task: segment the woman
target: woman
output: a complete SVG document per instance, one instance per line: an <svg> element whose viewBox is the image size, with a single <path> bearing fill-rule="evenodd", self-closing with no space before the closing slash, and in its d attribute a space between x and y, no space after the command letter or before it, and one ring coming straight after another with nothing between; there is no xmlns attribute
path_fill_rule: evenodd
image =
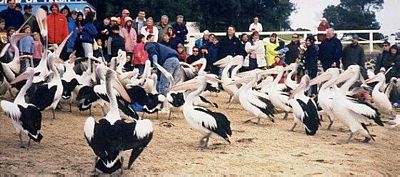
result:
<svg viewBox="0 0 400 177"><path fill-rule="evenodd" d="M169 37L169 43L168 43L170 47L176 50L177 50L178 44L179 44L179 40L177 39L176 34L173 28L172 27L168 27L167 29L167 33Z"/></svg>
<svg viewBox="0 0 400 177"><path fill-rule="evenodd" d="M61 57L65 60L69 59L69 57L73 51L74 50L75 42L78 36L77 33L76 19L77 19L78 12L74 10L71 13L68 7L69 6L64 6L61 10L62 14L66 15L68 28L68 33L72 33L70 37L67 42L66 47L66 53L62 52L63 55L65 55Z"/></svg>
<svg viewBox="0 0 400 177"><path fill-rule="evenodd" d="M133 63L134 67L139 69L139 73L142 74L144 70L146 60L148 60L148 55L144 47L145 45L145 37L143 34L139 34L137 37L137 43L134 48L134 58L132 61L132 65Z"/></svg>
<svg viewBox="0 0 400 177"><path fill-rule="evenodd" d="M317 31L325 31L330 28L330 26L326 18L322 18L322 19L317 29L319 30ZM326 36L326 34L318 34L318 41L320 41L320 42L324 40L325 40Z"/></svg>
<svg viewBox="0 0 400 177"><path fill-rule="evenodd" d="M210 69L210 72L213 74L218 75L219 73L219 67L213 65L214 63L214 62L218 61L219 57L218 59L219 40L219 37L215 36L214 34L210 34L211 43L208 49L209 55L208 61L207 59L207 64Z"/></svg>
<svg viewBox="0 0 400 177"><path fill-rule="evenodd" d="M249 70L252 70L258 68L264 67L266 66L265 55L265 50L263 42L259 39L260 37L258 32L256 31L254 31L251 36L251 38L250 42L247 42L245 46L245 49L248 54L249 52Z"/></svg>
<svg viewBox="0 0 400 177"><path fill-rule="evenodd" d="M81 31L83 27L84 23L83 13L82 12L78 12L76 21L76 25L78 29L78 32L82 32Z"/></svg>
<svg viewBox="0 0 400 177"><path fill-rule="evenodd" d="M392 45L390 49L390 57L388 57L388 60L383 60L382 63L382 67L385 67L386 71L388 72L386 76L386 81L389 82L392 77L400 77L400 59L399 50L397 46L398 45Z"/></svg>
<svg viewBox="0 0 400 177"><path fill-rule="evenodd" d="M84 52L84 56L86 57L93 56L93 45L95 37L98 35L97 29L95 27L93 23L94 19L94 12L89 12L85 20L85 24L84 25L81 33L82 45Z"/></svg>
<svg viewBox="0 0 400 177"><path fill-rule="evenodd" d="M314 43L315 43L315 39L314 36L308 36L306 39L306 51L304 52L305 64L305 68L307 71L311 79L315 78L317 76L318 66L317 59L318 61L318 52L317 48ZM317 93L317 86L315 85L313 86L311 86L311 95L316 95Z"/></svg>
<svg viewBox="0 0 400 177"><path fill-rule="evenodd" d="M157 27L154 26L154 22L152 17L149 17L146 21L146 26L143 26L141 29L141 33L139 34L142 34L147 38L148 35L151 34L154 36L154 39L158 39L158 31ZM156 41L149 41L152 42L158 42Z"/></svg>
<svg viewBox="0 0 400 177"><path fill-rule="evenodd" d="M187 55L184 49L184 46L182 44L178 44L177 49L178 54L178 58L180 62L185 62L186 64L187 60Z"/></svg>
<svg viewBox="0 0 400 177"><path fill-rule="evenodd" d="M132 18L128 17L125 17L124 22L125 23L123 28L121 30L122 35L125 40L125 50L128 56L132 58L133 58L133 56L134 48L137 42L136 35L136 31L133 27L133 22Z"/></svg>
<svg viewBox="0 0 400 177"><path fill-rule="evenodd" d="M273 33L270 37L268 41L267 40L265 47L266 45L266 60L268 67L271 67L276 61L275 59L279 52L278 51L279 43L277 39L277 34L275 33Z"/></svg>

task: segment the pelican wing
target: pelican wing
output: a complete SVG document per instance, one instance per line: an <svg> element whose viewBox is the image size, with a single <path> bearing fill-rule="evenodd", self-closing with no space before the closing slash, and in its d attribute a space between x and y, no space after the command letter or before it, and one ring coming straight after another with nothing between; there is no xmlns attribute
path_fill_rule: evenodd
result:
<svg viewBox="0 0 400 177"><path fill-rule="evenodd" d="M19 109L18 105L14 103L4 100L3 99L0 103L0 105L4 112L13 119L16 120L18 120L21 115L21 111Z"/></svg>
<svg viewBox="0 0 400 177"><path fill-rule="evenodd" d="M230 126L230 122L224 114L216 112L211 111L207 109L200 107L195 107L194 110L196 112L196 116L193 116L193 118L194 122L211 131L217 134L229 142L230 142L228 137L232 135L232 132Z"/></svg>
<svg viewBox="0 0 400 177"><path fill-rule="evenodd" d="M355 113L374 120L377 124L383 126L383 124L380 118L380 114L377 109L370 104L364 101L354 99L350 97L348 97L348 101L350 101L350 104L346 104L349 105L348 108L348 109Z"/></svg>

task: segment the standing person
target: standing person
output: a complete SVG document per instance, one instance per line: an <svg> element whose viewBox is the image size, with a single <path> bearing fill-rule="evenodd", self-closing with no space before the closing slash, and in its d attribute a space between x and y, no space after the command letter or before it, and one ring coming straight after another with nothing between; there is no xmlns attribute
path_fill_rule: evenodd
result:
<svg viewBox="0 0 400 177"><path fill-rule="evenodd" d="M76 25L78 29L78 32L81 32L82 29L84 24L84 16L82 12L78 12L76 21Z"/></svg>
<svg viewBox="0 0 400 177"><path fill-rule="evenodd" d="M63 57L62 58L67 60L72 53L74 49L75 43L76 40L78 36L76 22L77 17L77 13L75 10L71 12L68 6L64 6L61 10L62 14L67 18L68 28L68 33L72 33L70 37L67 42L66 47L66 51Z"/></svg>
<svg viewBox="0 0 400 177"><path fill-rule="evenodd" d="M86 19L89 13L89 12L93 12L90 7L86 6L86 8L85 6L83 10L84 18L85 19Z"/></svg>
<svg viewBox="0 0 400 177"><path fill-rule="evenodd" d="M267 39L265 47L266 47L266 58L267 66L270 67L276 62L276 57L277 57L279 53L278 51L279 46L279 42L277 38L277 34L276 33L272 33L268 41L268 39Z"/></svg>
<svg viewBox="0 0 400 177"><path fill-rule="evenodd" d="M173 28L176 35L176 37L178 41L178 43L185 44L186 36L188 34L188 30L184 22L184 19L183 15L178 15L176 19L176 23L173 24L172 27Z"/></svg>
<svg viewBox="0 0 400 177"><path fill-rule="evenodd" d="M285 62L288 66L289 65L292 63L296 62L296 59L299 58L300 52L300 44L299 35L295 33L292 36L291 42L287 45L285 46L290 50L286 53L285 58Z"/></svg>
<svg viewBox="0 0 400 177"><path fill-rule="evenodd" d="M386 82L389 82L392 77L400 77L400 59L399 50L396 44L395 44L391 46L389 50L390 51L390 55L386 61L382 61L384 66L386 66L385 68L387 72L386 77ZM390 68L390 72L389 70Z"/></svg>
<svg viewBox="0 0 400 177"><path fill-rule="evenodd" d="M229 26L227 30L226 36L222 37L220 41L218 53L218 57L221 59L222 58L224 58L229 55L233 56L240 55L241 44L240 40L236 37L235 32L236 31L234 27L233 26Z"/></svg>
<svg viewBox="0 0 400 177"><path fill-rule="evenodd" d="M93 13L95 12L89 12L86 17L84 26L83 27L81 34L82 42L82 46L84 50L84 56L86 57L93 56L93 45L95 38L98 34L97 30L94 25L93 23L95 14Z"/></svg>
<svg viewBox="0 0 400 177"><path fill-rule="evenodd" d="M155 27L153 22L154 22L152 17L149 17L146 22L146 26L143 26L141 29L141 33L139 34L143 34L146 38L147 40L147 36L150 34L152 34L153 35L155 40L159 39L158 38L158 31L157 27ZM157 42L155 41L150 41L153 42Z"/></svg>
<svg viewBox="0 0 400 177"><path fill-rule="evenodd" d="M315 37L313 36L308 36L306 39L306 51L304 52L305 64L305 68L307 71L311 79L315 78L317 76L318 68L318 51L316 46L315 45ZM318 86L315 85L311 86L310 94L312 95L316 95L317 93L317 87Z"/></svg>
<svg viewBox="0 0 400 177"><path fill-rule="evenodd" d="M126 17L129 17L130 13L128 9L123 9L121 13L120 23L120 27L122 28L126 26L125 25L126 21L125 22ZM136 42L136 39L135 40Z"/></svg>
<svg viewBox="0 0 400 177"><path fill-rule="evenodd" d="M249 41L249 37L246 33L242 33L244 34L240 35L240 45L239 54L242 55L244 59L246 59L248 55L248 54L245 49L246 43L250 42Z"/></svg>
<svg viewBox="0 0 400 177"><path fill-rule="evenodd" d="M132 60L133 58L133 56L134 48L137 42L136 35L137 34L134 28L133 27L133 22L132 18L128 17L125 17L124 21L125 24L121 30L122 35L125 40L125 51L127 52L127 56L130 56Z"/></svg>
<svg viewBox="0 0 400 177"><path fill-rule="evenodd" d="M32 55L34 52L34 41L31 35L31 29L28 24L23 28L23 32L26 34L28 34L30 35L23 38L19 41L19 47L20 55ZM24 58L26 57L20 59L21 73L24 72L27 66L28 58Z"/></svg>
<svg viewBox="0 0 400 177"><path fill-rule="evenodd" d="M207 64L210 69L210 72L213 74L218 75L219 73L219 68L213 65L214 63L214 62L218 61L219 57L218 59L219 42L219 38L213 34L209 35L214 37L211 37L211 43L208 49L209 53L209 60L207 60Z"/></svg>
<svg viewBox="0 0 400 177"><path fill-rule="evenodd" d="M112 32L109 37L107 41L107 53L109 58L107 60L108 63L112 57L116 57L118 55L118 51L119 49L123 50L125 47L125 41L123 37L121 35L120 37L119 25L113 25L111 29L112 29Z"/></svg>
<svg viewBox="0 0 400 177"><path fill-rule="evenodd" d="M331 28L327 30L326 38L321 44L319 50L319 57L318 57L321 62L324 71L332 67L339 67L340 65L340 60L342 56L342 45L340 40L335 37L335 35L334 30Z"/></svg>
<svg viewBox="0 0 400 177"><path fill-rule="evenodd" d="M15 0L7 0L7 9L4 10L0 12L0 18L4 19L5 21L5 28L8 29L9 27L13 27L17 29L21 27L21 26L24 22L24 17L22 13L20 11L16 10L16 4Z"/></svg>
<svg viewBox="0 0 400 177"><path fill-rule="evenodd" d="M367 78L367 74L365 66L365 59L364 50L358 43L359 38L356 34L352 36L352 43L347 46L343 49L342 55L342 59L343 69L345 70L351 65L359 65L361 70L360 70L362 75L365 79Z"/></svg>
<svg viewBox="0 0 400 177"><path fill-rule="evenodd" d="M210 42L209 40L209 36L210 34L208 30L205 30L203 33L203 37L196 40L195 42L195 46L199 48L203 47L204 46L208 47Z"/></svg>
<svg viewBox="0 0 400 177"><path fill-rule="evenodd" d="M174 50L168 47L161 44L159 44L155 42L147 42L145 46L145 48L149 56L149 57L153 63L157 63L165 69L172 75L175 80L177 80L180 73L180 64L178 58L178 53ZM169 84L170 84L167 78L163 75L161 75L157 87L158 85L158 91L165 96L169 91ZM148 39L154 36L150 34L147 38L148 38L147 41L149 41Z"/></svg>
<svg viewBox="0 0 400 177"><path fill-rule="evenodd" d="M142 8L138 13L134 23L134 27L138 34L141 34L141 30L145 25L146 27L146 20L145 16L146 16L145 12Z"/></svg>
<svg viewBox="0 0 400 177"><path fill-rule="evenodd" d="M176 33L175 33L173 28L171 27L170 26L167 30L167 33L169 37L169 41L168 43L170 47L176 50L179 44L180 44L184 45L181 43L179 43L179 41L176 36Z"/></svg>
<svg viewBox="0 0 400 177"><path fill-rule="evenodd" d="M134 59L132 60L132 64L134 67L139 69L139 73L142 74L143 74L144 69L146 60L148 60L148 55L145 49L145 42L146 40L144 35L140 34L137 37L137 44L135 45L134 52Z"/></svg>
<svg viewBox="0 0 400 177"><path fill-rule="evenodd" d="M61 43L68 35L68 28L67 21L66 17L59 12L59 7L57 3L53 2L50 7L52 13L48 15L47 19L48 31L48 39L49 43L54 44L61 44Z"/></svg>
<svg viewBox="0 0 400 177"><path fill-rule="evenodd" d="M259 19L257 16L253 18L253 22L254 23L250 24L249 28L249 32L255 32L253 31L262 32L263 30L263 28L261 23L259 23Z"/></svg>
<svg viewBox="0 0 400 177"><path fill-rule="evenodd" d="M326 18L322 18L320 23L317 29L319 31L325 31L330 28L330 26ZM325 40L326 36L326 34L318 34L318 42L319 40L321 42Z"/></svg>
<svg viewBox="0 0 400 177"><path fill-rule="evenodd" d="M192 49L192 55L190 55L187 59L187 63L190 64L200 59L201 57L202 56L198 53L200 52L198 47L194 46Z"/></svg>
<svg viewBox="0 0 400 177"><path fill-rule="evenodd" d="M381 68L385 68L385 70L388 70L390 68L391 64L392 63L388 62L390 57L390 43L388 41L384 41L383 45L382 43L382 49L383 47L382 53L379 53L376 59L375 68L374 73L376 74L380 72Z"/></svg>
<svg viewBox="0 0 400 177"><path fill-rule="evenodd" d="M156 25L156 26L158 30L158 37L157 42L161 42L164 35L165 34L167 33L168 28L172 27L171 26L169 23L169 19L167 15L162 15L161 18L160 22Z"/></svg>
<svg viewBox="0 0 400 177"><path fill-rule="evenodd" d="M178 54L178 58L180 62L184 62L187 63L187 55L184 49L184 46L182 44L178 44L177 49Z"/></svg>
<svg viewBox="0 0 400 177"><path fill-rule="evenodd" d="M35 15L32 14L32 6L29 4L24 6L24 21L28 20L28 18L30 18L28 22L27 21L27 25L28 25L32 28L32 32L40 32L39 25L38 27L37 21Z"/></svg>
<svg viewBox="0 0 400 177"><path fill-rule="evenodd" d="M245 46L245 49L248 54L249 52L249 69L252 70L257 68L261 68L266 66L265 54L265 50L263 42L260 39L259 32L255 31L254 31L251 36L251 38L250 42L247 42Z"/></svg>
<svg viewBox="0 0 400 177"><path fill-rule="evenodd" d="M32 55L34 67L38 66L38 64L39 64L42 57L43 47L43 46L41 42L41 38L39 33L38 32L34 32L33 34L34 44L34 50Z"/></svg>

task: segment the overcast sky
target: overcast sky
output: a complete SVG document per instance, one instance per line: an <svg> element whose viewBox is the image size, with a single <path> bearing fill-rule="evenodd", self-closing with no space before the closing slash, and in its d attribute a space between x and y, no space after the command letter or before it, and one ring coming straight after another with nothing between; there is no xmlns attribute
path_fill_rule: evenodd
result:
<svg viewBox="0 0 400 177"><path fill-rule="evenodd" d="M316 28L319 24L319 22L322 17L322 13L325 8L329 5L335 5L339 4L340 0L289 0L295 4L297 8L297 11L292 13L291 17L290 15L291 27L294 29L302 27L302 28L306 28L312 30L316 30ZM376 14L378 22L381 24L381 29L389 30L384 33L393 33L393 31L400 28L400 15L399 17L400 0L385 0L385 3L383 5L383 9Z"/></svg>

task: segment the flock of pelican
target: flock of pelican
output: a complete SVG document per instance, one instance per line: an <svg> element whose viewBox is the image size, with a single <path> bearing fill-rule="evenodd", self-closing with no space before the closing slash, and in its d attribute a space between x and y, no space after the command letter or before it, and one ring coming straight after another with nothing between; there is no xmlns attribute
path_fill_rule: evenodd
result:
<svg viewBox="0 0 400 177"><path fill-rule="evenodd" d="M269 69L256 69L251 71L239 72L243 65L243 57L228 56L213 64L224 68L221 77L205 72L206 59L201 59L191 64L181 63L181 75L176 79L162 67L156 64L153 66L169 79L169 93L165 96L156 91L158 75L154 73L150 61L146 62L143 74L139 74L138 70L124 71L123 67L126 61L126 54L123 50L107 64L102 58L89 57L83 58L72 57L66 61L59 60L59 56L69 36L58 46L47 46L46 14L41 8L36 15L45 45L43 57L37 67L30 66L24 71L20 71L19 54L17 44L18 40L25 36L18 31L11 36L10 42L0 53L3 83L1 89L9 92L14 101L1 100L0 106L10 118L20 140L21 147L30 146L30 141L40 142L44 137L40 132L43 111L52 109L52 118L56 119L55 110L60 107L60 101L68 102L70 112L72 103L76 103L80 111L89 110L90 116L85 120L83 132L88 144L95 154L95 172L111 174L123 171L123 152L131 150L127 168L130 169L135 161L152 139L153 135L153 126L151 120L143 118L144 114L140 115L136 112L152 114L164 109L169 111L169 119L173 111L181 111L188 124L202 135L199 141L199 148L207 148L210 137L218 138L229 143L232 133L229 118L222 113L215 111L219 105L206 99L207 94L217 96L219 92L224 91L231 97L227 100L228 108L232 104L240 104L253 118L244 121L259 124L264 119L275 123L278 112L283 112L285 120L291 112L294 120L292 132L298 124L304 128L306 135L315 135L320 127L322 116L326 116L330 122L327 129L332 128L334 121L340 121L350 129L349 142L358 134L365 138L363 142L367 143L375 138L367 128L373 123L383 127L382 116L392 117L394 112L389 99L389 94L399 82L394 77L389 84L385 83L385 70L375 75L371 74L369 79L363 80L360 75L360 66L352 65L345 71L335 68L328 69L312 80L305 74L298 83L293 77L297 70L297 64L292 64L285 67L279 66ZM372 90L372 101L364 100L357 97L357 93L368 91L373 82L378 82ZM319 93L317 97L311 97L306 93L312 85L319 85ZM98 117L93 116L91 109L95 106L102 107L103 115ZM392 126L400 125L400 119L384 121ZM22 132L29 137L27 144L23 142ZM5 58L11 58L10 62L5 62ZM360 80L362 84L355 87ZM16 89L17 95L13 96Z"/></svg>

